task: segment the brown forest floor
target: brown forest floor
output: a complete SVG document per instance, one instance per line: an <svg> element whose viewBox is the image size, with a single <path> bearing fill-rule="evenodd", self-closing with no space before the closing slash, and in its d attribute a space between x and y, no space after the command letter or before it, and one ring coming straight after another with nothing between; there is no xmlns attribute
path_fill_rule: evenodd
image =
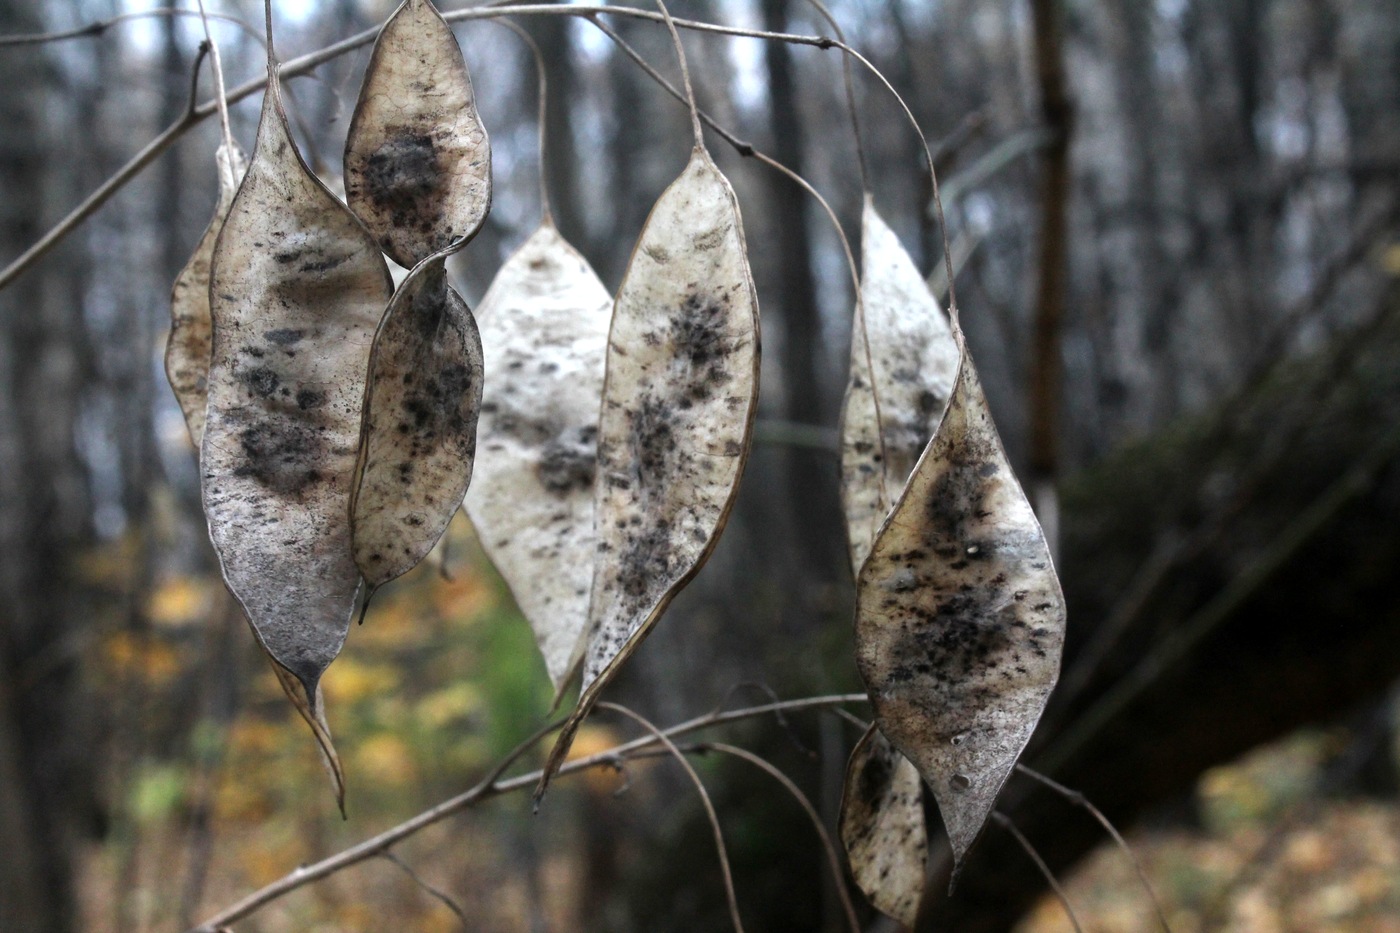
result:
<svg viewBox="0 0 1400 933"><path fill-rule="evenodd" d="M1400 933L1400 808L1395 801L1320 798L1316 791L1323 764L1345 738L1341 732L1307 731L1255 751L1234 763L1211 770L1199 782L1196 801L1204 828L1198 831L1139 831L1127 838L1162 902L1174 933L1324 933ZM1067 895L1086 933L1134 933L1154 929L1152 908L1127 859L1115 846L1103 846L1064 882ZM1017 933L1060 933L1074 930L1057 898L1050 896L1042 900Z"/></svg>

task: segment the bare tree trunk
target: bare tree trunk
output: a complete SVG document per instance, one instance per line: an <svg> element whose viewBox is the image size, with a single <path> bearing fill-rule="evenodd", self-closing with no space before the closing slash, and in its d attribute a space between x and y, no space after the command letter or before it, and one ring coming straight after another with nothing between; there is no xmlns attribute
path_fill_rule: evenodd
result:
<svg viewBox="0 0 1400 933"><path fill-rule="evenodd" d="M79 731L81 700L72 640L76 628L67 563L88 534L86 482L75 447L78 390L82 379L82 325L75 282L76 249L61 249L0 294L0 555L0 747L0 853L0 929L42 933L67 933L76 927L73 870L74 841L85 818L93 816L93 777L87 765L91 737ZM64 108L52 107L54 76L41 49L12 49L0 58L0 78L7 90L0 98L0 252L12 257L36 238L52 214L45 203L53 172L50 123ZM41 24L28 0L0 0L0 34L37 31Z"/></svg>
<svg viewBox="0 0 1400 933"><path fill-rule="evenodd" d="M765 311L781 322L784 417L799 424L819 425L835 423L833 400L828 399L819 355L823 336L812 266L812 245L807 219L809 196L786 178L768 172L771 228L779 233L772 245L778 254L776 300L767 301ZM845 563L834 470L828 453L794 446L786 450L784 467L786 491L794 533L792 556L802 570L797 592L811 592L811 583L830 583L839 578ZM775 157L800 175L805 173L806 143L791 49L785 43L771 42L764 45L770 92L769 123ZM763 0L764 27L769 31L789 32L791 0ZM825 502L832 508L813 506Z"/></svg>
<svg viewBox="0 0 1400 933"><path fill-rule="evenodd" d="M1062 11L1058 0L1032 0L1035 57L1040 88L1042 118L1051 136L1044 153L1043 163L1039 268L1028 406L1031 432L1029 475L1034 503L1053 555L1059 552L1059 510L1057 489L1060 457L1059 443L1063 377L1062 334L1069 273L1068 209L1071 194L1070 149L1073 115L1064 62Z"/></svg>

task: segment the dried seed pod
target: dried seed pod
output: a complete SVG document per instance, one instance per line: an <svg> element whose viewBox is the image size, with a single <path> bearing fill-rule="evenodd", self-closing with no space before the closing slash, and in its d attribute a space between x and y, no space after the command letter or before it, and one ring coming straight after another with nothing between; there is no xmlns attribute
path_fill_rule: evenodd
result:
<svg viewBox="0 0 1400 933"><path fill-rule="evenodd" d="M210 306L210 264L218 237L247 168L247 158L236 145L221 145L216 152L219 191L214 214L189 261L176 277L172 290L171 305L172 324L165 354L165 367L167 376L183 414L194 445L198 448L202 440L207 402L207 381L210 364L212 333Z"/></svg>
<svg viewBox="0 0 1400 933"><path fill-rule="evenodd" d="M468 70L452 31L429 0L404 0L383 28L376 42L349 130L345 158L345 181L349 205L373 232L383 250L400 265L411 267L455 242L471 239L483 223L491 203L491 167L489 139L478 115Z"/></svg>
<svg viewBox="0 0 1400 933"><path fill-rule="evenodd" d="M875 708L877 724L894 746L914 763L933 791L948 830L957 868L982 828L1000 790L1035 727L1057 678L1065 627L1064 600L1041 529L1009 465L960 332L954 331L963 354L952 396L938 430L880 532L858 578L856 628L857 662Z"/></svg>
<svg viewBox="0 0 1400 933"><path fill-rule="evenodd" d="M852 877L874 907L907 927L913 928L925 882L928 848L919 772L905 757L894 750L876 726L872 725L852 751L845 778L839 818L840 835L847 853Z"/></svg>
<svg viewBox="0 0 1400 933"><path fill-rule="evenodd" d="M303 685L298 679L274 660L271 666L284 693L310 728L317 742L323 765L334 787L341 816L345 817L345 784L343 767L334 746L329 726L325 714L323 691L318 682L313 694L308 696Z"/></svg>
<svg viewBox="0 0 1400 933"><path fill-rule="evenodd" d="M438 541L461 502L471 476L483 379L482 346L476 323L466 303L447 282L444 265L447 254L440 253L419 263L397 289L374 339L365 394L359 456L350 507L355 561L371 590L415 567Z"/></svg>
<svg viewBox="0 0 1400 933"><path fill-rule="evenodd" d="M958 364L958 351L947 319L902 244L876 211L870 194L866 195L863 213L861 301L853 332L850 373L842 422L842 491L854 572L858 573L892 501L897 499L926 444L933 434L949 398Z"/></svg>
<svg viewBox="0 0 1400 933"><path fill-rule="evenodd" d="M360 577L351 553L348 508L360 429L360 415L370 343L391 291L387 267L374 241L356 218L322 186L301 158L290 135L274 68L269 80L252 161L228 215L211 264L211 292L214 333L207 419L201 457L204 509L226 583L244 609L264 650L299 683L307 707L316 714L319 678L343 645Z"/></svg>
<svg viewBox="0 0 1400 933"><path fill-rule="evenodd" d="M484 548L510 587L526 619L530 622L556 692L562 690L581 657L596 547L593 520L598 426L612 298L586 261L546 220L502 266L477 311L488 368L479 429L479 456L465 505Z"/></svg>
<svg viewBox="0 0 1400 933"><path fill-rule="evenodd" d="M759 341L757 300L749 270L738 204L730 185L703 149L697 146L685 171L660 197L649 216L618 293L610 333L599 433L595 509L599 556L594 568L581 698L551 754L537 797L564 756L576 729L616 670L635 650L679 590L694 576L710 553L727 518L748 453L758 389Z"/></svg>

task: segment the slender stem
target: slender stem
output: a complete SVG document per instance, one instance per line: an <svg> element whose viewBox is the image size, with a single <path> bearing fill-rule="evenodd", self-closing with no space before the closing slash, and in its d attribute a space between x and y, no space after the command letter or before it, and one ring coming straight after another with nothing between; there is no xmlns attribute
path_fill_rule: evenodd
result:
<svg viewBox="0 0 1400 933"><path fill-rule="evenodd" d="M703 134L685 52L675 23L665 5L664 0L654 0L665 20L665 24L670 35L678 58L686 101L689 107L696 150L704 150Z"/></svg>
<svg viewBox="0 0 1400 933"><path fill-rule="evenodd" d="M1064 786L1049 777L1018 762L1016 766L1017 771L1039 782L1072 803L1088 811L1104 829L1129 860L1142 886L1150 899L1160 924L1167 933L1172 933L1164 909L1141 864L1126 841L1110 820L1083 793Z"/></svg>
<svg viewBox="0 0 1400 933"><path fill-rule="evenodd" d="M649 720L625 706L608 702L600 702L597 707L625 715L644 727L658 740L684 769L699 794L714 837L732 923L737 933L745 933L739 911L733 877L721 826L712 800L699 775L671 739ZM657 0L659 6L663 0Z"/></svg>
<svg viewBox="0 0 1400 933"><path fill-rule="evenodd" d="M823 846L836 886L837 893L852 933L861 933L861 926L850 898L835 846L815 807L805 793L781 770L765 759L745 749L723 743L705 743L701 747L714 750L751 763L778 781L801 806L815 829Z"/></svg>
<svg viewBox="0 0 1400 933"><path fill-rule="evenodd" d="M198 97L200 72L204 58L210 53L212 46L208 41L201 43L197 49L195 60L191 69L191 74L189 95L186 107L186 113L192 112L198 104Z"/></svg>
<svg viewBox="0 0 1400 933"><path fill-rule="evenodd" d="M211 63L215 85L215 101L217 105L224 145L232 158L234 147L226 100L226 90L219 48L211 33L209 17L205 8L204 0L197 0L199 13L205 34L205 40L210 49Z"/></svg>
<svg viewBox="0 0 1400 933"><path fill-rule="evenodd" d="M272 0L264 0L267 67L267 81L271 83L280 80L280 76L278 72L278 61L274 47L273 28Z"/></svg>
<svg viewBox="0 0 1400 933"><path fill-rule="evenodd" d="M843 78L855 144L862 191L869 194L872 190L860 120L855 98L853 73L850 58L843 56L842 62ZM829 24L840 42L845 43L846 37L838 21L822 0L807 0Z"/></svg>
<svg viewBox="0 0 1400 933"><path fill-rule="evenodd" d="M930 177L931 185L942 242L945 266L948 278L949 314L954 326L960 329L959 316L953 279L953 266L948 234L935 163L925 135L917 119L903 98L879 69L859 52L842 41L832 41L831 45L859 62L874 76L897 101L920 142Z"/></svg>
<svg viewBox="0 0 1400 933"><path fill-rule="evenodd" d="M998 811L994 811L991 816L996 823L1011 834L1035 864L1061 903L1076 932L1083 932L1066 893L1039 853L1008 817Z"/></svg>
<svg viewBox="0 0 1400 933"><path fill-rule="evenodd" d="M378 855L410 836L482 801L533 786L543 774L538 770L502 780L501 776L512 763L562 723L555 722L543 727L519 745L470 789L354 846L314 863L300 867L283 877L251 893L238 902L209 918L190 933L214 933L217 929L249 916L265 905L293 891ZM845 694L803 698L724 712L712 712L663 730L665 737L672 738L706 728L780 712L820 709L868 701L866 694ZM655 736L647 735L595 754L565 762L560 769L561 774L575 773L602 766L611 766L636 752L647 750L659 743Z"/></svg>
<svg viewBox="0 0 1400 933"><path fill-rule="evenodd" d="M1 290L50 251L186 132L217 110L213 101L208 101L170 125L35 243L0 271ZM562 15L588 17L606 13L662 22L661 14L625 7L601 5L596 6L510 5L493 4L484 7L455 11L444 15L445 20L453 23L511 15ZM374 41L381 29L377 27L358 33L322 49L288 61L279 69L282 78L291 78L308 73L320 65ZM777 41L826 49L848 47L827 37L798 35L736 28L676 18L675 27L696 31ZM265 89L268 83L265 77L250 80L230 90L225 101L232 104Z"/></svg>
<svg viewBox="0 0 1400 933"><path fill-rule="evenodd" d="M527 45L532 54L537 75L537 122L539 159L538 166L542 219L545 224L553 225L553 220L548 190L546 152L546 125L548 86L547 73L542 51L532 36L525 30L511 20L502 18L491 21L496 24L510 29Z"/></svg>
<svg viewBox="0 0 1400 933"><path fill-rule="evenodd" d="M1030 0L1042 117L1051 137L1043 157L1040 235L1032 357L1030 365L1027 405L1030 428L1029 469L1035 508L1044 529L1052 557L1059 556L1058 503L1056 489L1060 468L1060 420L1063 392L1063 324L1067 302L1070 241L1067 230L1072 187L1070 149L1074 113L1065 72L1061 3L1057 0Z"/></svg>
<svg viewBox="0 0 1400 933"><path fill-rule="evenodd" d="M446 906L461 922L464 929L470 931L472 927L464 911L450 895L426 881L406 862L390 850L386 850L379 855L402 870L416 886Z"/></svg>
<svg viewBox="0 0 1400 933"><path fill-rule="evenodd" d="M53 43L77 38L100 37L111 27L124 22L157 17L183 17L206 16L201 12L171 8L159 8L124 13L74 29L57 32L0 36L0 47L9 47ZM236 25L261 41L263 37L244 20L227 14L211 13L206 17Z"/></svg>
<svg viewBox="0 0 1400 933"><path fill-rule="evenodd" d="M808 181L795 171L733 135L706 112L696 109L695 114L738 151L741 156L753 158L786 176L801 187L818 202L830 221L844 252L855 295L855 326L861 337L867 369L873 376L874 368L865 327L859 270L849 241L834 210L829 203ZM650 77L675 98L684 103L688 100L633 47L619 34L595 16L588 16L589 21L607 36ZM880 401L872 378L870 382L877 426L882 423ZM882 469L878 474L882 503L889 505L889 495L886 483L885 473ZM888 463L883 431L877 431L882 463Z"/></svg>

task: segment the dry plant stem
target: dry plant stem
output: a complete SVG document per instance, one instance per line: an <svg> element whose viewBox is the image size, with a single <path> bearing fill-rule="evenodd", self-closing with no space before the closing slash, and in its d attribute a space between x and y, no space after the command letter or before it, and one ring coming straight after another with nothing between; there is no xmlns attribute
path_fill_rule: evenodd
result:
<svg viewBox="0 0 1400 933"><path fill-rule="evenodd" d="M1061 903L1076 932L1084 933L1079 923L1066 893L1047 865L1033 846L1008 817L997 810L990 815L995 822L1013 836L1018 843L1033 861Z"/></svg>
<svg viewBox="0 0 1400 933"><path fill-rule="evenodd" d="M866 154L854 89L853 71L849 57L843 56L842 64L843 78L855 144L862 191L867 193L872 190L870 180ZM822 0L807 0L829 24L840 42L845 43L846 37L838 21Z"/></svg>
<svg viewBox="0 0 1400 933"><path fill-rule="evenodd" d="M693 88L690 78L687 59L674 21L662 0L655 0L656 4L665 20L666 27L670 35L678 58L686 102L689 108L696 149L705 149L703 135Z"/></svg>
<svg viewBox="0 0 1400 933"><path fill-rule="evenodd" d="M1071 803L1084 809L1096 819L1130 861L1139 881L1151 901L1158 920L1166 933L1172 933L1163 907L1141 864L1126 841L1108 818L1081 792L1071 789L1024 765L1017 763L1016 770L1041 783Z"/></svg>
<svg viewBox="0 0 1400 933"><path fill-rule="evenodd" d="M9 285L23 272L45 255L192 127L216 111L214 101L206 101L167 127L37 241L0 271L0 290ZM665 20L658 13L617 6L491 5L444 14L444 19L452 23L494 18L509 15L560 15L588 17L606 13L661 22ZM887 89L899 99L906 115L917 130L917 121L889 83L868 60L841 42L823 36L809 36L744 29L682 19L673 19L676 28L717 34L786 42L824 49L838 48L855 57L878 77ZM374 41L381 30L376 26L319 50L290 60L282 65L280 73L284 79L306 74L322 64ZM250 80L228 91L225 103L235 103L264 89L266 76ZM941 224L942 212L935 178L934 189ZM957 308L950 289L950 306Z"/></svg>
<svg viewBox="0 0 1400 933"><path fill-rule="evenodd" d="M53 43L78 38L100 37L111 27L127 21L161 17L206 17L202 12L171 8L158 8L124 13L67 31L21 35L0 36L0 48ZM207 18L229 23L239 27L262 42L262 36L243 20L229 14L207 14Z"/></svg>
<svg viewBox="0 0 1400 933"><path fill-rule="evenodd" d="M563 726L559 721L544 726L509 753L470 789L354 846L314 863L300 867L282 878L251 893L238 902L211 917L189 933L213 933L220 927L245 918L267 904L293 891L378 855L420 831L481 802L504 794L534 787L542 774L537 770L501 781L506 769L548 734ZM868 702L866 695L862 693L803 698L719 713L709 713L663 730L662 735L672 738L705 728L780 712L831 708L847 704ZM611 767L628 757L661 744L655 736L647 735L593 755L568 761L560 769L559 774L571 774L602 766Z"/></svg>
<svg viewBox="0 0 1400 933"><path fill-rule="evenodd" d="M212 47L209 43L205 42L199 45L191 71L191 80L190 91L185 114L193 113L197 104L199 88L199 77L204 58L211 52Z"/></svg>
<svg viewBox="0 0 1400 933"><path fill-rule="evenodd" d="M225 84L219 48L211 33L208 15L203 0L197 0L199 13L205 34L205 41L209 47L215 86L215 101L217 105L223 141L229 152L233 152L234 144L227 109Z"/></svg>
<svg viewBox="0 0 1400 933"><path fill-rule="evenodd" d="M737 902L737 897L723 834L713 802L697 772L670 738L649 720L624 706L604 701L598 704L599 709L608 709L626 716L644 727L667 749L686 772L699 794L714 836L732 923L737 933L744 933ZM657 0L659 6L663 0Z"/></svg>
<svg viewBox="0 0 1400 933"><path fill-rule="evenodd" d="M694 107L693 99L683 95L619 34L595 16L588 16L589 21L607 36L650 77L675 98L683 103L689 103L697 121L702 120L727 142L731 144L741 156L753 158L786 176L801 187L817 201L827 216L841 244L852 281L856 304L859 309L861 292L859 272L850 243L833 209L824 197L801 175L724 129L714 118ZM871 386L877 423L881 417L879 396ZM874 373L868 338L864 342L867 368ZM883 498L888 501L889 497L882 472L880 479ZM863 331L865 322L863 313L857 312L856 319ZM885 458L884 437L882 432L879 436L882 458Z"/></svg>
<svg viewBox="0 0 1400 933"><path fill-rule="evenodd" d="M844 720L855 727L862 734L869 729L870 723L854 715L843 709L835 708L830 711L839 718Z"/></svg>
<svg viewBox="0 0 1400 933"><path fill-rule="evenodd" d="M461 921L463 928L470 931L472 927L463 910L450 895L427 882L407 863L390 850L386 850L379 855L399 868L422 890L446 906Z"/></svg>
<svg viewBox="0 0 1400 933"><path fill-rule="evenodd" d="M273 41L273 29L272 0L264 0L266 47L269 80L280 79L280 75L274 74L278 64Z"/></svg>
<svg viewBox="0 0 1400 933"><path fill-rule="evenodd" d="M861 927L849 894L835 846L818 813L807 795L781 770L765 759L745 749L723 743L704 743L700 748L714 750L749 762L774 778L789 792L804 810L818 835L822 844L850 930L854 933L861 933Z"/></svg>
<svg viewBox="0 0 1400 933"><path fill-rule="evenodd" d="M547 170L546 122L548 91L547 73L542 51L528 32L509 19L496 19L491 22L511 30L525 43L532 53L537 76L537 110L539 187L541 204L542 222L553 225L553 220L547 182L548 175Z"/></svg>
<svg viewBox="0 0 1400 933"><path fill-rule="evenodd" d="M732 685L712 712L718 713L727 706L730 699L740 690L747 688L757 690L773 702L779 702L778 694L772 688L762 681L744 681ZM777 723L784 731L794 746L805 756L815 761L819 758L818 753L806 747L797 735L789 720L779 711L775 712L774 717Z"/></svg>

